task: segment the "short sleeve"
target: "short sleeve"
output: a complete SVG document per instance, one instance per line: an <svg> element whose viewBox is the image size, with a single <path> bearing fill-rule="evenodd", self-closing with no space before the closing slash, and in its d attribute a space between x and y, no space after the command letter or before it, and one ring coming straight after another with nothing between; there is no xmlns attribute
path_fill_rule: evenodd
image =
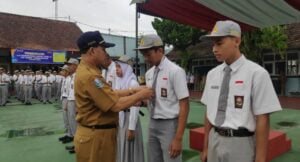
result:
<svg viewBox="0 0 300 162"><path fill-rule="evenodd" d="M209 77L207 77L205 83L205 85L203 93L201 98L201 102L206 105L208 104L209 97L208 96L208 92L210 88L209 87L209 83L208 85L209 82L208 81Z"/></svg>
<svg viewBox="0 0 300 162"><path fill-rule="evenodd" d="M85 89L97 107L101 110L105 112L106 112L110 109L116 104L119 99L119 97L104 80L103 77L99 76L93 76L89 78L88 79L88 83L84 85Z"/></svg>
<svg viewBox="0 0 300 162"><path fill-rule="evenodd" d="M265 114L281 110L281 106L275 91L270 77L267 71L263 70L264 71L257 71L254 75L253 79L252 94L251 93L252 99L252 105L254 114L257 115Z"/></svg>
<svg viewBox="0 0 300 162"><path fill-rule="evenodd" d="M184 70L180 68L181 69L176 70L175 74L174 72L173 80L173 84L174 82L173 86L175 94L179 100L183 99L184 98L189 97L189 92L187 86L186 75Z"/></svg>

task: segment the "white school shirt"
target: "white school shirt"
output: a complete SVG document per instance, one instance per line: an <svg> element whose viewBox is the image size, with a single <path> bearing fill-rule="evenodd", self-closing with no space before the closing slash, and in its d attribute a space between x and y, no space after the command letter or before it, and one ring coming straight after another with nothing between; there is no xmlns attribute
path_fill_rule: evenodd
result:
<svg viewBox="0 0 300 162"><path fill-rule="evenodd" d="M227 103L225 122L220 126L233 129L237 129L240 127L246 128L250 131L255 131L256 125L256 120L255 116L258 115L265 114L281 110L281 107L277 96L273 87L272 82L268 73L266 70L257 64L247 59L242 55L240 58L230 65L231 70L231 77L229 85L229 91ZM219 96L224 73L224 69L227 65L224 63L209 71L207 75L206 83L201 102L205 104L207 108L207 117L211 124L215 126L215 118L217 113Z"/></svg>
<svg viewBox="0 0 300 162"><path fill-rule="evenodd" d="M64 76L58 75L56 75L56 83L62 83L63 77Z"/></svg>
<svg viewBox="0 0 300 162"><path fill-rule="evenodd" d="M67 81L67 77L63 77L62 79L61 94L61 99L64 97L68 97L68 88Z"/></svg>
<svg viewBox="0 0 300 162"><path fill-rule="evenodd" d="M131 106L130 109L129 124L128 129L131 130L135 130L136 128L137 123L139 115L140 107L135 106ZM119 123L120 127L124 127L125 121L125 116L124 111L120 111L119 114ZM130 87L138 87L139 85L137 81L133 80L132 80L130 84Z"/></svg>
<svg viewBox="0 0 300 162"><path fill-rule="evenodd" d="M179 114L179 100L189 97L189 92L187 87L186 74L184 70L180 67L165 57L163 57L158 67L159 69L155 91L155 109L153 119L170 119L177 118ZM154 66L148 70L145 75L146 79L146 83L147 87L152 87L153 79L153 74L156 66Z"/></svg>
<svg viewBox="0 0 300 162"><path fill-rule="evenodd" d="M18 76L15 74L14 74L12 79L13 79L14 82L17 83Z"/></svg>
<svg viewBox="0 0 300 162"><path fill-rule="evenodd" d="M68 83L68 95L67 100L75 100L75 96L74 85L75 77L75 73L69 76L67 77L69 77L68 81L67 85Z"/></svg>
<svg viewBox="0 0 300 162"><path fill-rule="evenodd" d="M23 77L24 83L24 85L32 85L33 81L31 76L26 75Z"/></svg>
<svg viewBox="0 0 300 162"><path fill-rule="evenodd" d="M42 79L42 75L38 74L40 75L36 75L35 78L35 83L41 83Z"/></svg>
<svg viewBox="0 0 300 162"><path fill-rule="evenodd" d="M42 75L42 79L41 82L43 85L44 86L51 86L52 82L52 80L50 76L47 77L46 75Z"/></svg>
<svg viewBox="0 0 300 162"><path fill-rule="evenodd" d="M19 79L18 80L20 85L23 85L24 83L24 75L19 75Z"/></svg>
<svg viewBox="0 0 300 162"><path fill-rule="evenodd" d="M8 84L10 81L10 79L8 75L4 73L1 75L0 76L0 82L3 84Z"/></svg>
<svg viewBox="0 0 300 162"><path fill-rule="evenodd" d="M115 89L116 85L116 77L117 79L116 70L116 66L115 62L112 61L110 65L108 66L107 70L103 69L105 70L102 70L102 75L104 79L105 77L106 82L110 85L112 89Z"/></svg>

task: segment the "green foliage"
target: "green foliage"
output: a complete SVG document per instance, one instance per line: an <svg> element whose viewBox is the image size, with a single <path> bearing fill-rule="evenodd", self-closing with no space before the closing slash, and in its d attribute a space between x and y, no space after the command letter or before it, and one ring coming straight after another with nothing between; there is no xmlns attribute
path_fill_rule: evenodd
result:
<svg viewBox="0 0 300 162"><path fill-rule="evenodd" d="M270 50L275 53L280 55L282 58L285 56L285 52L287 48L287 36L285 32L285 27L283 26L274 26L272 27L264 28L259 30L255 30L248 32L244 33L242 37L242 41L241 50L247 57L248 58L254 61L259 62L262 60L262 54L263 50Z"/></svg>
<svg viewBox="0 0 300 162"><path fill-rule="evenodd" d="M190 59L191 54L186 51L186 48L199 42L199 37L207 33L205 31L188 26L171 21L170 20L162 19L155 18L153 22L152 23L153 28L155 29L166 45L170 46L171 45L173 46L175 50L179 50L180 52L181 64L182 67L186 68L187 65Z"/></svg>

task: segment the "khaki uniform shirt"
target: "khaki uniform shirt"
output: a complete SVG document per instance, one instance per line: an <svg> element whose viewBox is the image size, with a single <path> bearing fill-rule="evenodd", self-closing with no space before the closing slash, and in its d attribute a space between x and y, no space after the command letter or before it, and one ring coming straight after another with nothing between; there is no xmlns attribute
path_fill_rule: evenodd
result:
<svg viewBox="0 0 300 162"><path fill-rule="evenodd" d="M76 71L75 84L75 98L77 110L77 114L76 119L78 123L85 126L89 126L107 124L117 124L118 120L118 113L109 110L115 105L119 98L117 94L110 88L109 84L107 84L101 74L101 72L98 68L93 66L82 60Z"/></svg>

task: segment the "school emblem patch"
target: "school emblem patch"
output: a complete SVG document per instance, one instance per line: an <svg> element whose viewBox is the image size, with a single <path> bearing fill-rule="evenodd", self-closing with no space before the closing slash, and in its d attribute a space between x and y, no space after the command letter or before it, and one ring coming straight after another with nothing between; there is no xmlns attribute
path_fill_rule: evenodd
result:
<svg viewBox="0 0 300 162"><path fill-rule="evenodd" d="M97 88L103 88L104 84L100 79L96 78L94 81Z"/></svg>
<svg viewBox="0 0 300 162"><path fill-rule="evenodd" d="M244 100L244 96L234 96L235 104L235 108L242 109L243 108Z"/></svg>

